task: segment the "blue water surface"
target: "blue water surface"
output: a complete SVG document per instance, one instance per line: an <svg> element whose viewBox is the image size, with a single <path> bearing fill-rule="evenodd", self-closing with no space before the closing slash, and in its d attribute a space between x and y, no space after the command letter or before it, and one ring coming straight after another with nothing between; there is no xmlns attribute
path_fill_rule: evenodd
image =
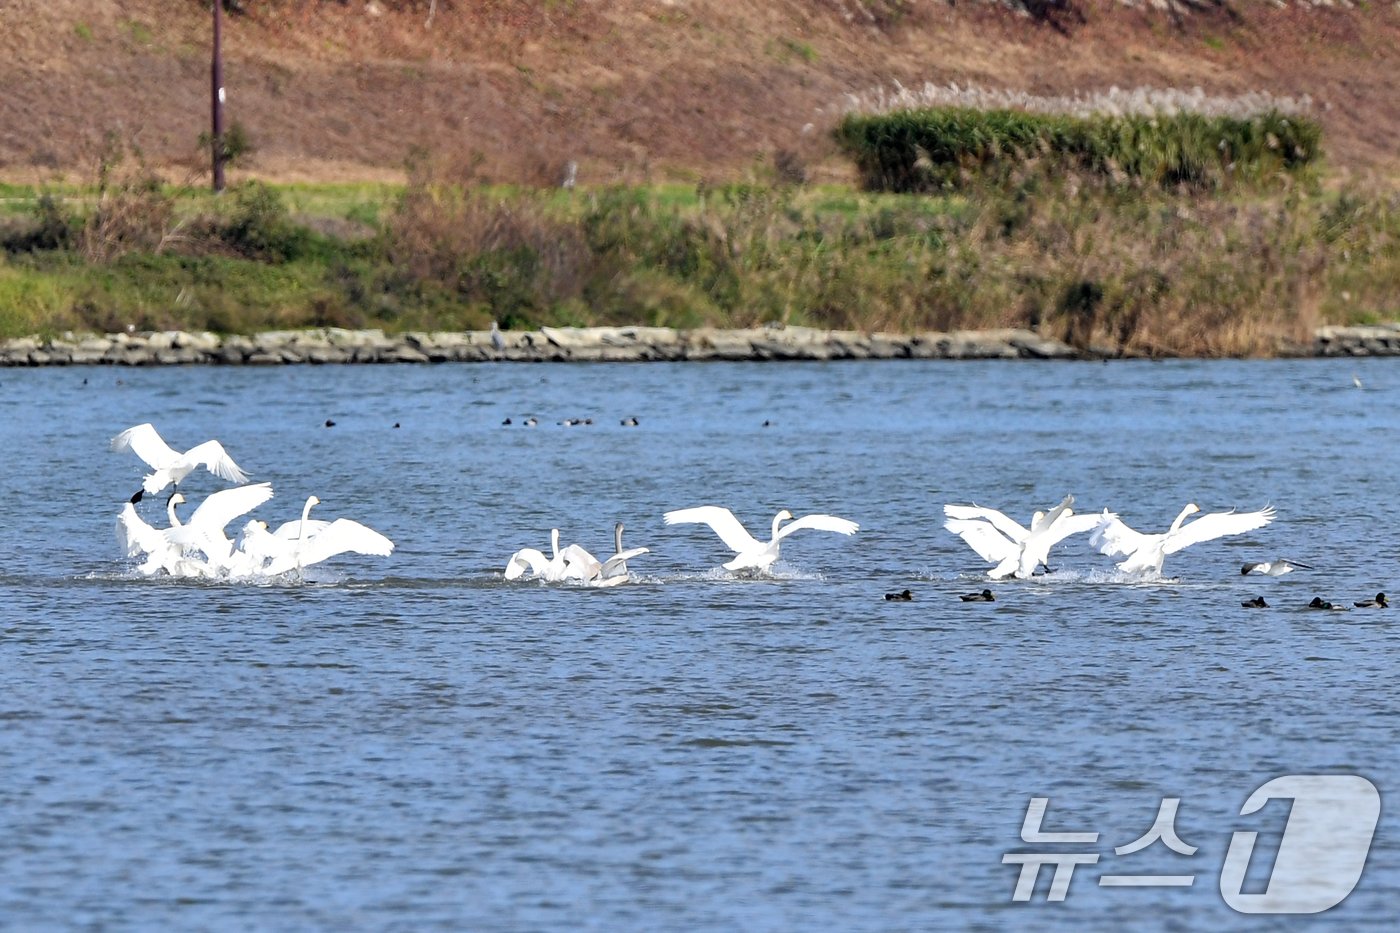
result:
<svg viewBox="0 0 1400 933"><path fill-rule="evenodd" d="M1313 595L1348 603L1396 587L1399 370L1392 361L530 365L0 370L0 821L0 926L16 929L778 930L1387 928L1400 888L1397 613L1304 611ZM255 513L276 525L317 494L316 516L358 518L397 542L391 558L344 556L292 580L256 585L140 579L117 553L112 521L144 472L135 456L106 451L112 434L146 420L182 449L214 436L277 497ZM1360 773L1379 787L1385 804L1366 871L1353 895L1320 918L1253 917L1231 911L1217 889L1232 831L1252 828L1277 846L1288 806L1239 815L1254 787L1288 773ZM982 561L941 527L943 503L976 501L1024 519L1073 492L1079 512L1111 507L1139 531L1162 531L1189 500L1207 511L1276 507L1274 525L1168 557L1166 583L1124 583L1081 536L1057 547L1048 576L994 584L996 603L962 603L956 596L986 586ZM787 539L773 579L736 579L715 568L730 556L706 527L662 525L664 510L704 504L727 505L762 538L775 511L829 512L861 523L854 538L806 531ZM615 520L626 522L635 582L609 591L502 581L511 551L548 545L548 529L607 554ZM1099 864L1078 869L1064 902L1047 904L1048 868L1031 903L1012 903L1022 823L1031 796L1051 798L1045 830L1099 832L1096 844L1050 848L1100 853ZM1149 830L1163 797L1181 798L1176 831L1197 853L1112 853ZM1095 879L1110 874L1195 874L1191 888L1101 888ZM1275 580L1240 576L1240 564L1284 555L1316 566ZM201 472L181 484L192 505L223 483ZM882 595L907 587L915 600L893 604ZM1241 609L1256 594L1273 608Z"/></svg>

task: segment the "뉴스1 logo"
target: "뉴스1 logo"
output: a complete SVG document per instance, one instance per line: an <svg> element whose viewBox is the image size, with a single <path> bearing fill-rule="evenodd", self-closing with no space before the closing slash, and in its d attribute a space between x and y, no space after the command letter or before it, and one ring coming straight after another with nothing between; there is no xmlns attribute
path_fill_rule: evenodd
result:
<svg viewBox="0 0 1400 933"><path fill-rule="evenodd" d="M1357 775L1285 775L1266 782L1251 794L1240 809L1241 817L1257 813L1271 799L1291 799L1292 806L1265 889L1260 893L1245 893L1243 889L1258 835L1254 830L1234 831L1219 877L1219 890L1226 904L1237 912L1253 914L1309 914L1322 912L1341 903L1353 891L1363 872L1380 813L1380 794L1372 782ZM1099 852L1058 852L1006 853L1002 863L1020 865L1012 901L1030 901L1042 866L1054 866L1046 901L1064 901L1076 867L1099 863ZM1159 842L1178 855L1193 856L1199 848L1182 841L1174 826L1181 798L1163 798L1151 828L1138 839L1112 849L1115 856L1129 856ZM1049 801L1047 797L1031 797L1019 838L1025 843L1041 845L1092 844L1098 842L1099 832L1048 832L1041 829ZM1126 874L1100 874L1099 887L1193 887L1196 874L1150 875Z"/></svg>

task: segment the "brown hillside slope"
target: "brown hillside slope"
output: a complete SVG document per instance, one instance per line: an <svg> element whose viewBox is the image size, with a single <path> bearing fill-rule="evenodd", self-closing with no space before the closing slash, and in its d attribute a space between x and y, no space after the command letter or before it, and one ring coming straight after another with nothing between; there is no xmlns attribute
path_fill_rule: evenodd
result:
<svg viewBox="0 0 1400 933"><path fill-rule="evenodd" d="M396 173L413 145L479 162L486 178L549 180L567 160L577 160L581 182L678 178L735 178L769 164L776 149L803 147L829 173L844 171L842 159L814 150L846 94L892 83L955 82L1049 94L1139 86L1200 88L1221 95L1263 90L1278 96L1310 96L1325 130L1329 165L1335 175L1400 182L1400 4L1388 2L1353 8L1245 1L1179 17L1108 0L1077 0L1083 19L1064 18L1059 29L994 5L907 0L904 16L869 15L901 5L888 0L443 0L430 27L423 12L396 13L375 0L242 0L249 12L225 20L229 116L245 127L259 150L250 168L271 178L375 178ZM0 178L46 177L56 172L86 172L103 132L114 130L136 140L151 161L170 164L189 159L208 120L208 4L199 0L0 0Z"/></svg>

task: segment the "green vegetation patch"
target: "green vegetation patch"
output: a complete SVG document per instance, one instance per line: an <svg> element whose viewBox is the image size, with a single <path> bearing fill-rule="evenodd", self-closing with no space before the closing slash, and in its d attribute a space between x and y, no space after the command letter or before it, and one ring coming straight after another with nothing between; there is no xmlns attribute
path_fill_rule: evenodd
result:
<svg viewBox="0 0 1400 933"><path fill-rule="evenodd" d="M864 185L873 190L904 192L940 191L977 183L1006 183L1034 174L1057 176L1073 174L1117 185L1214 190L1240 184L1263 187L1285 176L1298 174L1320 159L1321 127L1309 118L1272 111L1250 117L1208 116L1192 113L1083 117L1004 110L932 108L846 117L835 132L840 143L855 161Z"/></svg>
<svg viewBox="0 0 1400 933"><path fill-rule="evenodd" d="M465 185L421 173L399 188L237 186L222 197L150 185L140 174L116 175L78 197L34 196L25 214L0 217L0 337L75 330L182 329L241 333L299 326L383 327L387 331L485 329L494 318L507 327L650 324L678 327L747 327L770 323L902 333L1025 326L1100 352L1207 355L1269 354L1284 340L1306 341L1321 323L1353 323L1400 318L1400 197L1372 191L1323 192L1307 187L1217 193L1079 185L1033 175L1014 185L970 186L933 196L865 192L848 188L756 185L510 189Z"/></svg>

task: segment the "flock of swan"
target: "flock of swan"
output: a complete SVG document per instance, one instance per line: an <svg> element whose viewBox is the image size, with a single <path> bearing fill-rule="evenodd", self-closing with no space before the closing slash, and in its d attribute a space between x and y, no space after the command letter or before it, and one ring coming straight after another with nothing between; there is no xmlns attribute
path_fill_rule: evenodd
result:
<svg viewBox="0 0 1400 933"><path fill-rule="evenodd" d="M811 514L796 520L790 511L782 510L773 517L770 541L762 542L752 536L728 508L703 506L667 512L663 517L665 524L707 524L736 556L721 565L728 571L758 573L767 572L777 560L782 540L794 532L805 529L828 531L846 535L853 535L860 527L854 522L826 514ZM559 528L551 529L552 556L548 559L537 549L526 548L511 554L503 575L506 580L537 579L547 582L567 582L599 587L619 585L630 579L626 561L649 552L646 547L624 550L622 546L623 523L615 524L614 554L601 562L577 543L559 549Z"/></svg>
<svg viewBox="0 0 1400 933"><path fill-rule="evenodd" d="M248 477L216 439L181 452L169 446L149 422L125 430L111 440L110 450L135 453L151 470L117 517L117 538L125 556L139 561L136 570L145 575L208 579L266 578L299 573L305 568L346 552L387 557L395 549L392 540L352 519L311 520L310 509L321 501L315 496L308 497L299 517L272 529L264 520L250 519L231 537L227 526L273 498L271 483L247 483ZM1166 531L1150 535L1133 530L1112 510L1077 515L1071 495L1046 512L1036 511L1024 526L995 509L974 505L944 505L944 528L961 539L989 565L989 579L1028 578L1048 566L1050 550L1072 534L1090 534L1090 545L1116 561L1118 573L1137 578L1160 578L1165 558L1194 544L1259 529L1275 519L1272 507L1250 512L1220 512L1201 515L1195 503L1186 505ZM786 509L774 515L766 542L752 535L729 509L710 505L669 511L663 515L665 525L706 524L733 555L721 567L734 573L759 574L770 572L784 540L799 530L823 531L848 536L859 531L858 523L829 514L811 514L798 518ZM599 558L577 543L561 548L559 529L551 529L550 554L526 546L509 555L502 576L506 581L527 580L601 587L617 586L631 579L628 563L650 552L648 547L623 548L623 523L614 527L613 552ZM236 486L210 494L183 521L176 508L186 502L178 483L200 468ZM137 515L136 504L171 487L166 504L167 528L156 528ZM1280 559L1243 565L1242 572L1277 576L1309 565ZM971 597L990 601L990 590Z"/></svg>
<svg viewBox="0 0 1400 933"><path fill-rule="evenodd" d="M1185 525L1186 518L1201 512L1193 502L1185 506L1165 533L1144 534L1131 529L1117 514L1105 509L1100 513L1074 514L1072 496L1068 496L1048 512L1034 512L1028 529L995 509L973 506L945 505L945 528L962 539L987 562L996 564L989 573L990 579L1027 578L1047 564L1049 549L1073 534L1090 533L1090 545L1108 557L1118 560L1116 571L1129 576L1161 576L1165 558L1197 543L1245 533L1262 527L1272 521L1276 512L1270 507L1251 512L1223 512L1206 514ZM1274 565L1263 563L1246 566L1245 574L1257 570L1268 574ZM1284 560L1276 562L1279 574L1301 564Z"/></svg>
<svg viewBox="0 0 1400 933"><path fill-rule="evenodd" d="M321 501L314 495L307 498L299 518L270 530L265 520L248 520L234 539L225 531L230 523L273 498L271 483L246 484L248 477L217 440L207 441L181 453L168 445L149 422L126 429L110 441L111 451L134 453L152 469L118 514L116 529L118 542L126 557L141 560L136 569L143 575L206 579L272 578L294 573L343 553L388 556L395 546L386 536L351 519L310 520L310 509ZM212 493L202 501L184 522L175 510L187 500L176 489L166 502L168 528L157 529L139 516L135 507L148 495L156 495L168 487L176 487L187 475L201 468L237 486Z"/></svg>

